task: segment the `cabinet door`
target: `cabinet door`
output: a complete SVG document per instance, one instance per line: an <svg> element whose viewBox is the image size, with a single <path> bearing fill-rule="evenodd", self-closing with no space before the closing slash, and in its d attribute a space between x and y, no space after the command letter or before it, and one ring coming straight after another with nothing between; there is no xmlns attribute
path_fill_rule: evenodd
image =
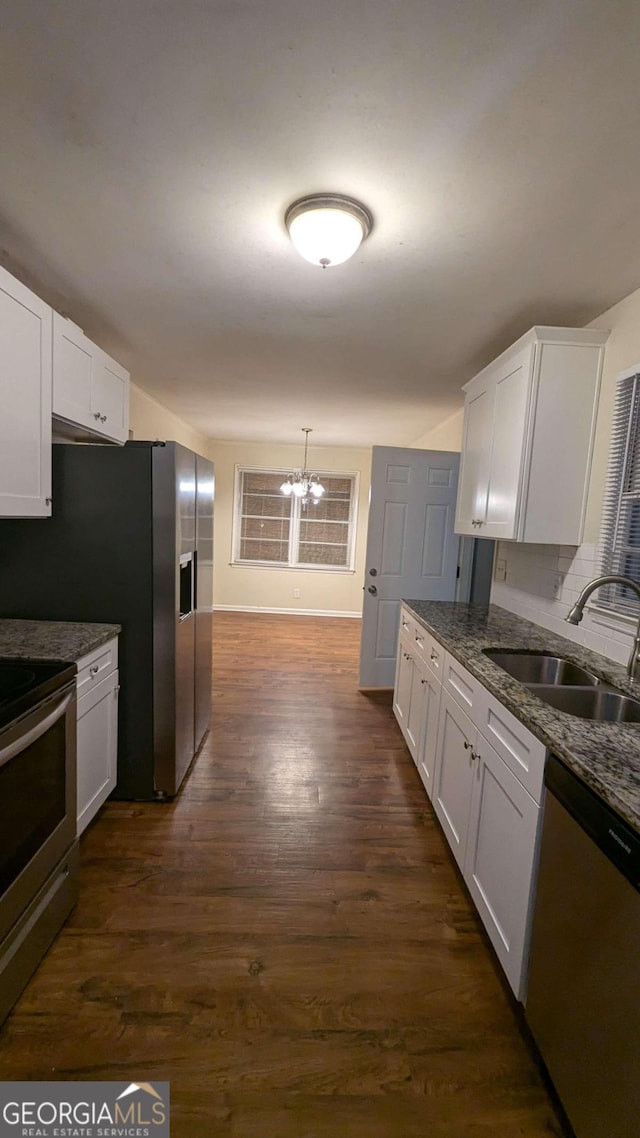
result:
<svg viewBox="0 0 640 1138"><path fill-rule="evenodd" d="M529 344L496 374L495 379L491 455L486 513L483 526L477 528L478 535L483 537L511 539L517 536L525 453L527 417L534 347Z"/></svg>
<svg viewBox="0 0 640 1138"><path fill-rule="evenodd" d="M128 425L129 374L100 349L95 348L95 354L91 406L92 417L96 431L110 438L124 443L127 439Z"/></svg>
<svg viewBox="0 0 640 1138"><path fill-rule="evenodd" d="M425 669L416 658L411 656L411 690L408 714L406 718L406 729L405 738L413 759L417 762L419 750L421 744L424 715L424 700L423 695L424 687Z"/></svg>
<svg viewBox="0 0 640 1138"><path fill-rule="evenodd" d="M434 807L459 867L464 870L467 837L473 782L474 747L476 742L477 732L471 721L446 692L442 692L441 697L436 762Z"/></svg>
<svg viewBox="0 0 640 1138"><path fill-rule="evenodd" d="M497 955L517 998L522 999L525 979L525 953L527 945L540 808L489 744L479 735L473 774L473 792L464 869L464 877Z"/></svg>
<svg viewBox="0 0 640 1138"><path fill-rule="evenodd" d="M398 652L393 704L394 713L403 733L406 739L410 708L413 673L413 660L402 639L398 643Z"/></svg>
<svg viewBox="0 0 640 1138"><path fill-rule="evenodd" d="M118 698L118 672L113 672L78 702L77 743L77 805L78 809L77 832L81 834L115 786L117 774L117 720Z"/></svg>
<svg viewBox="0 0 640 1138"><path fill-rule="evenodd" d="M53 317L53 415L88 428L93 425L91 414L91 395L93 364L93 345L76 325L54 312Z"/></svg>
<svg viewBox="0 0 640 1138"><path fill-rule="evenodd" d="M421 674L420 678L421 692L420 697L422 709L422 725L421 736L416 761L419 773L429 797L433 799L435 769L437 753L438 731L438 722L441 693L441 683L425 669Z"/></svg>
<svg viewBox="0 0 640 1138"><path fill-rule="evenodd" d="M493 389L491 384L483 380L468 389L465 402L462 455L455 524L455 532L480 536L480 525L486 517L490 462Z"/></svg>
<svg viewBox="0 0 640 1138"><path fill-rule="evenodd" d="M0 420L0 517L45 517L51 514L51 391L52 309L4 270L0 268L0 391L2 412Z"/></svg>

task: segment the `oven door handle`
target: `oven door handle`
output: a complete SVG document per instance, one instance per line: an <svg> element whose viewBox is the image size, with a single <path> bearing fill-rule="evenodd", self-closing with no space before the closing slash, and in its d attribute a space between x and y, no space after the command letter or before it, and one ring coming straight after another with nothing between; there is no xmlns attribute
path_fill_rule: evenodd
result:
<svg viewBox="0 0 640 1138"><path fill-rule="evenodd" d="M20 735L10 743L0 750L0 768L19 753L29 747L43 735L64 715L75 695L75 687L66 696L52 711L47 714L34 726L25 733Z"/></svg>

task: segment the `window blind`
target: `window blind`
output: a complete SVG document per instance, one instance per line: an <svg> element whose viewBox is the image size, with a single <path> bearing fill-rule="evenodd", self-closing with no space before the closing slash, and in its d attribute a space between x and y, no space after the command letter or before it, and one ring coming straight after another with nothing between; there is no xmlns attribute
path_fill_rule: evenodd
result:
<svg viewBox="0 0 640 1138"><path fill-rule="evenodd" d="M620 377L617 387L603 512L600 557L603 574L621 574L632 578L640 583L640 371ZM600 590L597 600L599 606L615 612L638 618L638 600L634 593L620 585L610 585Z"/></svg>
<svg viewBox="0 0 640 1138"><path fill-rule="evenodd" d="M348 569L351 563L354 537L356 475L318 472L325 492L321 498L303 507L295 495L285 496L279 489L287 473L282 471L238 469L235 519L234 562L244 564L251 563L285 568Z"/></svg>

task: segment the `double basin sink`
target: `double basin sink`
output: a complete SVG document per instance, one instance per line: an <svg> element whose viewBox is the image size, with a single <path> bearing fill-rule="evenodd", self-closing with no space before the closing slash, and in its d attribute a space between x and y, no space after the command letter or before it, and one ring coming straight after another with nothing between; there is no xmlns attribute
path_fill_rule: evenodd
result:
<svg viewBox="0 0 640 1138"><path fill-rule="evenodd" d="M520 682L543 701L556 709L581 718L599 722L640 723L640 701L624 694L592 673L564 658L539 652L512 652L496 649L484 649L483 654Z"/></svg>

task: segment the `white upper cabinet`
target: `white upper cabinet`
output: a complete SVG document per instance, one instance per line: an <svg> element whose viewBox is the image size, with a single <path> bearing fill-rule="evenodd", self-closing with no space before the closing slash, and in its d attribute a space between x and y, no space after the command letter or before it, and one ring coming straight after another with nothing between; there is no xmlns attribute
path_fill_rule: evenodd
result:
<svg viewBox="0 0 640 1138"><path fill-rule="evenodd" d="M77 325L54 312L53 333L53 415L59 422L56 430L67 436L81 438L93 435L116 442L125 443L128 434L129 376L125 370L88 339Z"/></svg>
<svg viewBox="0 0 640 1138"><path fill-rule="evenodd" d="M582 536L603 356L608 331L538 327L533 329L465 386L465 415L455 531L475 536L549 544L579 544Z"/></svg>
<svg viewBox="0 0 640 1138"><path fill-rule="evenodd" d="M468 393L465 403L461 473L458 490L455 530L460 533L474 533L478 518L486 518L490 466L493 402L493 389L488 382L478 383Z"/></svg>
<svg viewBox="0 0 640 1138"><path fill-rule="evenodd" d="M0 517L45 517L51 515L51 357L52 311L50 307L4 270L0 268L0 390L2 402L0 424Z"/></svg>

